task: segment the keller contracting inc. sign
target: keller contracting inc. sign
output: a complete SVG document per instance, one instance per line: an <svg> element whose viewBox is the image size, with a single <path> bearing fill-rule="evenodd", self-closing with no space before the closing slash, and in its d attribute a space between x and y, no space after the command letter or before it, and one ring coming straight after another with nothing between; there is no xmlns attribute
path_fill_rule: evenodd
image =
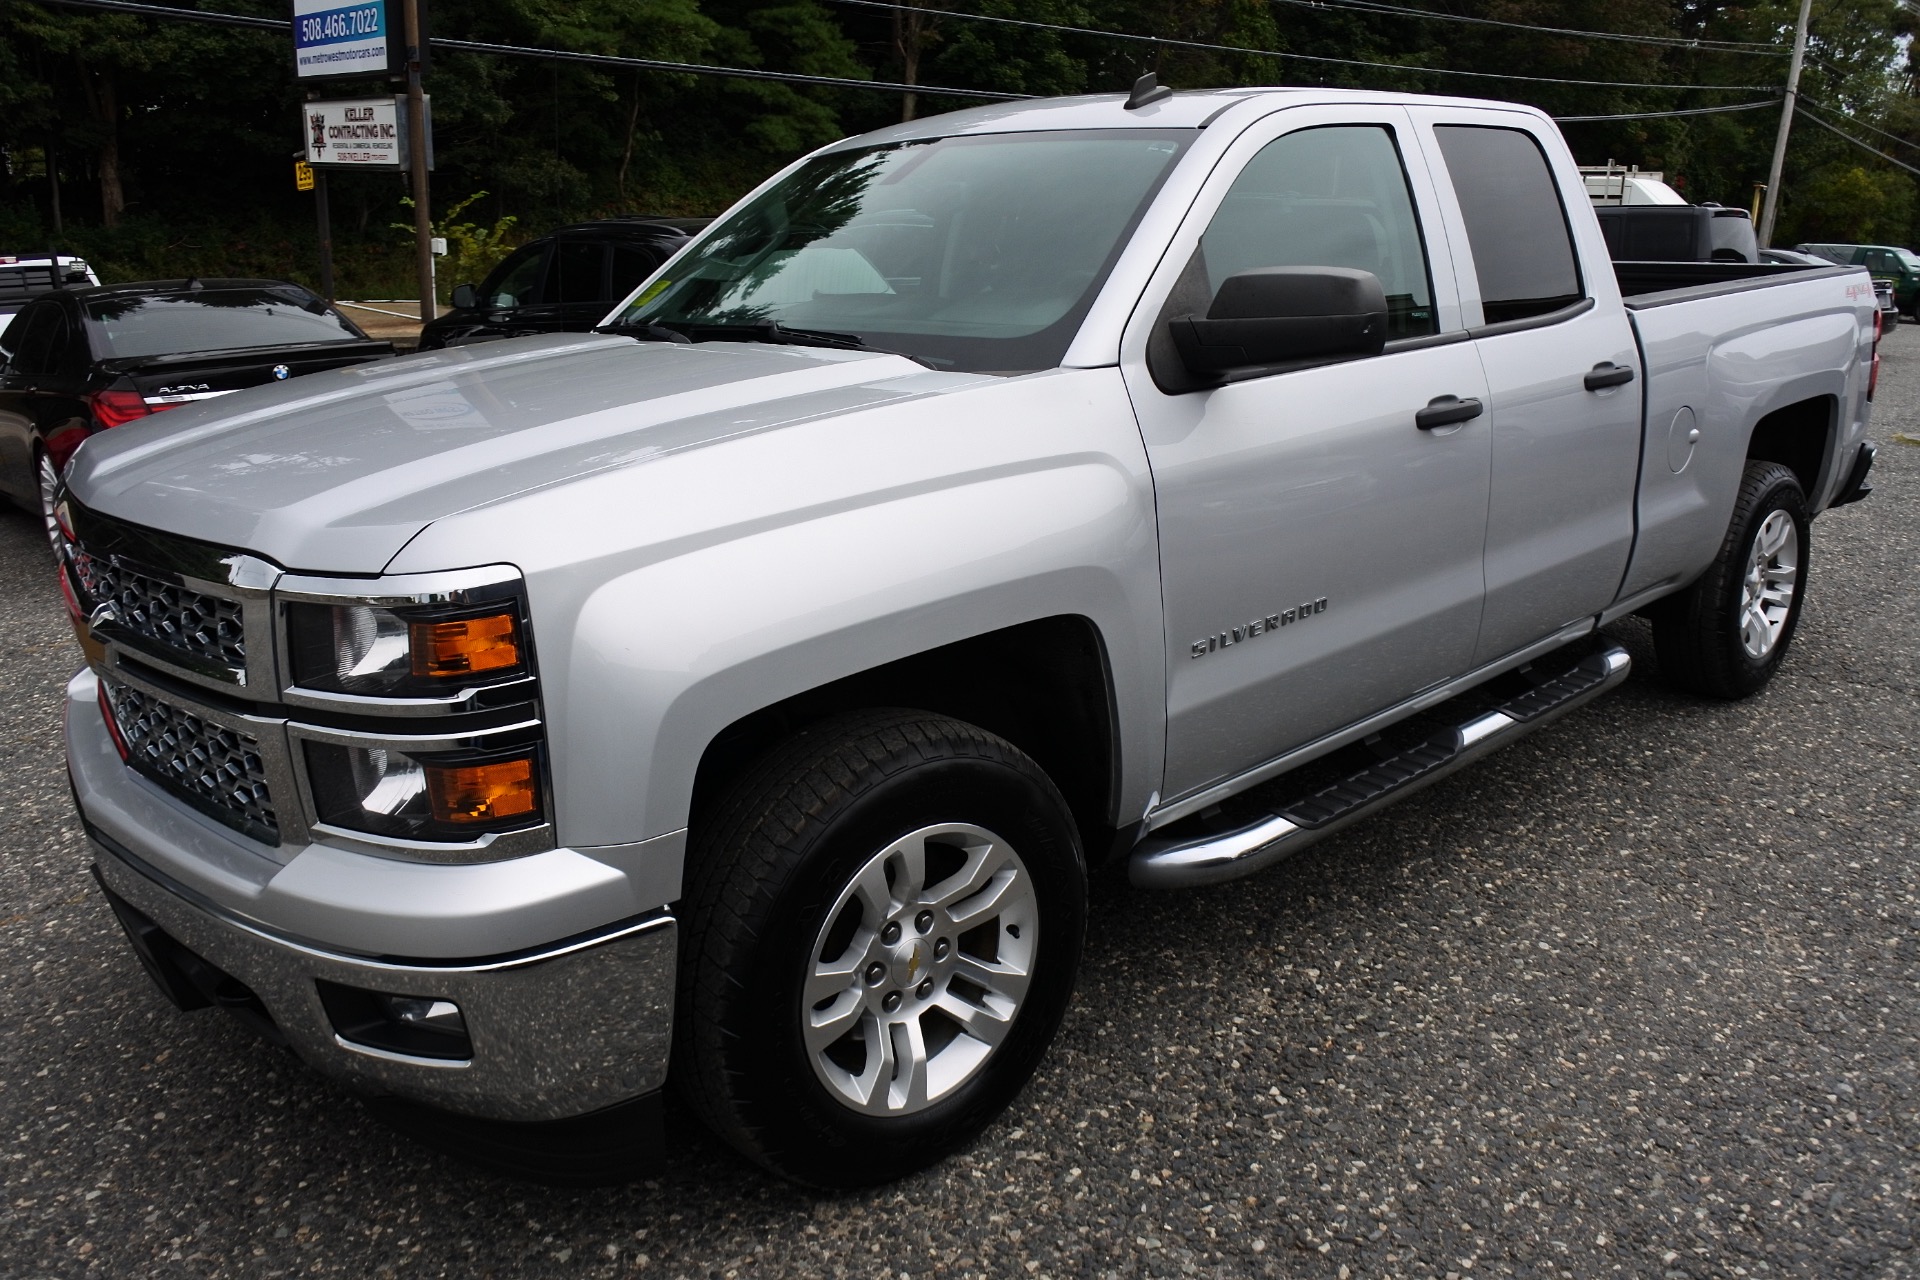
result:
<svg viewBox="0 0 1920 1280"><path fill-rule="evenodd" d="M385 75L404 66L404 36L391 30L388 0L364 0L360 3L341 5L338 0L293 0L296 76L301 79L341 76Z"/></svg>
<svg viewBox="0 0 1920 1280"><path fill-rule="evenodd" d="M302 107L307 161L314 165L400 169L406 164L401 117L401 99L387 98L306 102Z"/></svg>

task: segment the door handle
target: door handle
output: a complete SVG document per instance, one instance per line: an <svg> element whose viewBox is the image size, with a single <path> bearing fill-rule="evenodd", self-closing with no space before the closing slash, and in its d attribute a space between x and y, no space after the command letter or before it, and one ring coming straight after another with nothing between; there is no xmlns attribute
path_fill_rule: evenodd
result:
<svg viewBox="0 0 1920 1280"><path fill-rule="evenodd" d="M1635 375L1632 367L1618 365L1603 361L1595 366L1584 375L1584 388L1589 391L1597 391L1631 382Z"/></svg>
<svg viewBox="0 0 1920 1280"><path fill-rule="evenodd" d="M1466 422L1481 415L1483 408L1482 402L1476 398L1463 399L1450 395L1443 395L1434 399L1416 413L1416 427L1421 430L1429 430Z"/></svg>

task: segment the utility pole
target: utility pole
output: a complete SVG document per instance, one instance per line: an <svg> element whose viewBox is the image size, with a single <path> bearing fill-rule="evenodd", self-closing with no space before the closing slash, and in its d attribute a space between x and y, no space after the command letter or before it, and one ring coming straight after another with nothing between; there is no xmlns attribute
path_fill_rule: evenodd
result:
<svg viewBox="0 0 1920 1280"><path fill-rule="evenodd" d="M1771 163L1757 235L1758 245L1763 248L1770 247L1777 214L1782 173L1807 42L1811 0L1801 0L1796 24L1795 37L1786 86L1782 113Z"/></svg>
<svg viewBox="0 0 1920 1280"><path fill-rule="evenodd" d="M435 299L428 175L428 142L422 82L422 37L419 0L404 0L407 71L407 124L410 158L410 184L414 207L417 270L421 321L426 324L437 317L437 304Z"/></svg>

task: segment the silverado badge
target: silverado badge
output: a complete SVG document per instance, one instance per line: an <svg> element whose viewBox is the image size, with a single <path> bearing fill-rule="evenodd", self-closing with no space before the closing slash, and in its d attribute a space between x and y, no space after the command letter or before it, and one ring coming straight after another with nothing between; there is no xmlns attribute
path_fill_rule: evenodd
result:
<svg viewBox="0 0 1920 1280"><path fill-rule="evenodd" d="M1190 646L1190 657L1196 659L1254 637L1263 635L1325 611L1328 606L1328 598L1322 597L1261 617L1193 642Z"/></svg>

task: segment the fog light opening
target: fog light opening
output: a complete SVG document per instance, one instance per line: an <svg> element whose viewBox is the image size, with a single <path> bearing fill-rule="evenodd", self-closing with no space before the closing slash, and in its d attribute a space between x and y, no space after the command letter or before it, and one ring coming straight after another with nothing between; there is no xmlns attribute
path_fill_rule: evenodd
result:
<svg viewBox="0 0 1920 1280"><path fill-rule="evenodd" d="M316 983L323 1007L339 1039L352 1047L450 1063L464 1063L472 1059L472 1042L463 1012L456 1003L443 997L378 992L317 979Z"/></svg>

